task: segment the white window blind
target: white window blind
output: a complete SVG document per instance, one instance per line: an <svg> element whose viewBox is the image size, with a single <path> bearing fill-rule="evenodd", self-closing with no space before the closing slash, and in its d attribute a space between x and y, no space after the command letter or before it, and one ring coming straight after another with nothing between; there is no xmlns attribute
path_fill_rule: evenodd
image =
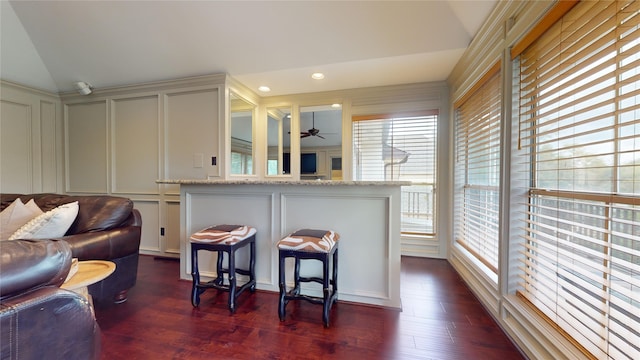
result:
<svg viewBox="0 0 640 360"><path fill-rule="evenodd" d="M499 242L498 231L499 221L500 137L501 107L502 101L500 68L498 64L479 81L478 86L473 88L469 96L465 96L459 104L455 103L455 190L455 240L466 249L492 272L497 275Z"/></svg>
<svg viewBox="0 0 640 360"><path fill-rule="evenodd" d="M402 218L401 230L405 233L434 234L435 181L436 177L436 142L438 111L388 115L353 116L353 170L355 180L384 181L412 181L412 186L402 186Z"/></svg>
<svg viewBox="0 0 640 360"><path fill-rule="evenodd" d="M531 181L525 219L521 265L522 275L519 293L586 354L596 359L640 359L640 39L640 4L635 1L582 1L576 5L518 57L520 90L519 111L520 144L528 156L522 160L529 164Z"/></svg>

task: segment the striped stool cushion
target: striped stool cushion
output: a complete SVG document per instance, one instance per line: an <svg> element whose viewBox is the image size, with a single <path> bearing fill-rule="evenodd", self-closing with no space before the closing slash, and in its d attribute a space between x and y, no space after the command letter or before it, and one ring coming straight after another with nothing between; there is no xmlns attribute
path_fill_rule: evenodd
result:
<svg viewBox="0 0 640 360"><path fill-rule="evenodd" d="M243 225L218 225L216 226L208 227L192 234L190 238L193 242L216 244L232 245L250 237L256 233L256 229L252 227Z"/></svg>
<svg viewBox="0 0 640 360"><path fill-rule="evenodd" d="M339 234L330 230L301 229L291 234L279 241L277 245L279 249L286 250L293 250L311 252L329 253L335 246L339 239Z"/></svg>

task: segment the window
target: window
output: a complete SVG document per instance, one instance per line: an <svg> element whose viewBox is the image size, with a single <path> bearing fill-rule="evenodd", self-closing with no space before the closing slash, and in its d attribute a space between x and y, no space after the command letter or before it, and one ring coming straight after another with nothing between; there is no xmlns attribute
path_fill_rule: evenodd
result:
<svg viewBox="0 0 640 360"><path fill-rule="evenodd" d="M405 114L362 116L353 117L354 180L387 181L412 181L412 186L402 186L402 206L401 229L403 233L424 234L434 234L435 181L436 177L436 141L438 112L436 111Z"/></svg>
<svg viewBox="0 0 640 360"><path fill-rule="evenodd" d="M278 175L278 160L276 159L268 159L267 162L267 175Z"/></svg>
<svg viewBox="0 0 640 360"><path fill-rule="evenodd" d="M253 161L252 154L252 148L251 143L237 138L232 138L231 145L231 174L250 174L253 168L252 161Z"/></svg>
<svg viewBox="0 0 640 360"><path fill-rule="evenodd" d="M501 106L502 102L500 64L497 64L460 101L455 104L455 204L455 241L461 245L473 256L486 266L489 271L497 276L499 239L498 234L499 214L500 145Z"/></svg>
<svg viewBox="0 0 640 360"><path fill-rule="evenodd" d="M535 307L543 317L554 324L588 356L599 359L640 359L640 19L640 3L632 1L584 1L578 3L514 60L519 72L515 80L519 85L519 133L522 159L529 169L529 185L525 209L521 264L522 276L518 294Z"/></svg>

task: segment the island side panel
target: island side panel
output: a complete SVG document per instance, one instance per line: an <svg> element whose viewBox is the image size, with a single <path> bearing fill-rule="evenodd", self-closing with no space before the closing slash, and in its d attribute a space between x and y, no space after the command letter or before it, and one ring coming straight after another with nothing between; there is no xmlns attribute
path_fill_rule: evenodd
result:
<svg viewBox="0 0 640 360"><path fill-rule="evenodd" d="M280 238L299 228L322 228L336 230L342 237L339 247L339 300L396 308L400 308L400 186L359 186L355 185L333 186L314 186L307 183L300 186L293 184L217 184L181 185L181 221L182 225L181 278L191 280L188 238L192 232L209 225L228 223L244 223L257 227L257 289L278 292L277 275L277 250L275 245ZM215 254L202 257L200 263L206 270L203 275L213 276L215 272ZM311 272L319 269L319 265L312 261L303 265L302 272ZM310 293L321 291L308 284Z"/></svg>
<svg viewBox="0 0 640 360"><path fill-rule="evenodd" d="M275 220L272 215L276 214L274 201L275 195L269 192L246 192L243 187L183 186L181 200L184 205L184 216L181 216L183 238L181 256L181 278L191 280L191 262L189 240L190 234L209 226L227 224L252 226L257 229L256 238L256 280L258 289L271 290L278 289L275 275L277 270L277 258L268 255L274 252L275 245L272 241L275 229ZM216 276L216 264L217 256L215 252L200 251L198 260L200 274L204 279L209 280ZM240 250L236 255L236 267L247 268L249 253L249 247ZM238 274L238 280L241 284L246 278Z"/></svg>
<svg viewBox="0 0 640 360"><path fill-rule="evenodd" d="M301 228L330 229L340 233L339 248L339 277L338 282L339 296L341 300L388 306L393 306L395 298L390 285L395 281L390 256L393 252L388 218L390 198L384 194L378 195L362 195L346 194L339 196L309 193L284 193L282 199L282 224L286 234ZM301 273L305 275L321 274L321 263L312 261L301 264ZM303 284L302 289L309 288L306 292L319 297L322 293L321 288L315 284ZM291 262L287 274L292 275L293 262ZM293 283L292 277L289 275L288 282Z"/></svg>

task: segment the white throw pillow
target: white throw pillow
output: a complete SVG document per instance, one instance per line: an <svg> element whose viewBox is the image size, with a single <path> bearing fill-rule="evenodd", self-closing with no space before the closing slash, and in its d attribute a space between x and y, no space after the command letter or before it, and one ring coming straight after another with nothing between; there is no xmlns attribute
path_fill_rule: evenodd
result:
<svg viewBox="0 0 640 360"><path fill-rule="evenodd" d="M5 240L7 239L20 228L31 220L44 213L37 205L32 198L25 206L19 197L6 208L0 212L0 240Z"/></svg>
<svg viewBox="0 0 640 360"><path fill-rule="evenodd" d="M31 220L10 236L9 240L20 239L41 239L54 238L64 236L67 231L73 223L78 214L79 206L77 201L59 206Z"/></svg>

